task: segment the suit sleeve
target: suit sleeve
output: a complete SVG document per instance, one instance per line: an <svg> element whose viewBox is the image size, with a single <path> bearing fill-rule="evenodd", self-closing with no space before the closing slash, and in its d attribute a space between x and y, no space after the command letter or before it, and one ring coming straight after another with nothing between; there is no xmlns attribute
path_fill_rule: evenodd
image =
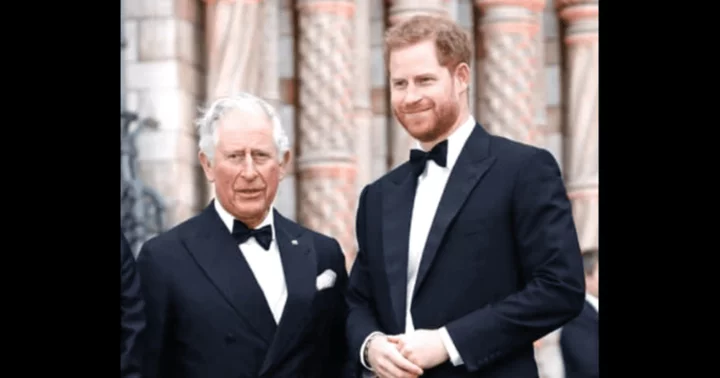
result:
<svg viewBox="0 0 720 378"><path fill-rule="evenodd" d="M449 323L447 329L467 369L472 372L522 347L526 347L536 340L560 327L579 314L583 307L585 287L581 255L572 215L571 207L557 163L549 152L538 149L527 164L518 173L513 194L513 232L515 236L517 259L526 285L519 291L497 302L485 306Z"/></svg>
<svg viewBox="0 0 720 378"><path fill-rule="evenodd" d="M347 296L347 300L349 312L346 329L348 340L350 357L357 362L359 367L360 349L366 337L373 332L381 330L375 317L376 310L372 292L366 257L366 201L368 186L366 186L361 193L356 218L356 233L359 248L350 273Z"/></svg>
<svg viewBox="0 0 720 378"><path fill-rule="evenodd" d="M146 348L143 361L143 378L158 378L169 377L170 372L165 369L164 357L167 348L165 341L169 324L169 293L167 281L164 277L161 264L157 261L157 257L145 242L142 247L137 260L138 271L141 277L142 289L146 304L147 323L145 332Z"/></svg>
<svg viewBox="0 0 720 378"><path fill-rule="evenodd" d="M336 285L338 296L338 305L332 323L329 340L326 346L326 351L325 356L318 361L321 367L322 374L318 376L325 378L342 378L347 376L348 362L347 344L345 330L345 324L347 316L347 304L344 299L348 281L348 277L345 264L345 256L340 246L336 240L333 240L333 269L337 274Z"/></svg>
<svg viewBox="0 0 720 378"><path fill-rule="evenodd" d="M566 366L571 366L573 371L584 377L599 377L598 355L599 353L596 333L590 329L593 325L582 321L579 317L564 326L560 334L560 343L562 355Z"/></svg>
<svg viewBox="0 0 720 378"><path fill-rule="evenodd" d="M120 293L121 311L121 377L128 378L139 378L140 374L142 355L142 340L141 335L145 327L144 302L141 293L140 280L136 271L135 260L128 242L121 230L121 289Z"/></svg>

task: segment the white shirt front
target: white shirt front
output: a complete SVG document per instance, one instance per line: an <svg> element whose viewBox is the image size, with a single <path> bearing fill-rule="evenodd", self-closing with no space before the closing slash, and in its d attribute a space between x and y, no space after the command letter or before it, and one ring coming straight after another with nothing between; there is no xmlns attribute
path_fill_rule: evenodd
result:
<svg viewBox="0 0 720 378"><path fill-rule="evenodd" d="M446 162L446 167L439 166L432 160L428 160L425 169L418 178L412 214L409 238L409 248L407 281L406 326L405 333L411 332L415 329L410 311L413 292L424 248L443 193L451 172L467 139L474 129L476 122L471 115L468 120L456 129L448 138ZM422 150L419 142L416 148Z"/></svg>
<svg viewBox="0 0 720 378"><path fill-rule="evenodd" d="M250 238L245 242L239 245L239 249L247 262L266 299L275 321L278 325L287 299L287 290L281 258L276 241L276 231L274 225L273 208L271 208L266 217L261 224L256 227L260 228L270 224L272 227L272 240L268 250L263 249L253 237ZM223 208L219 201L215 200L214 206L221 219L231 233L232 233L235 218Z"/></svg>
<svg viewBox="0 0 720 378"><path fill-rule="evenodd" d="M439 204L446 185L455 164L467 140L476 126L476 120L470 115L469 118L448 137L446 167L439 166L433 160L428 160L425 170L419 176L414 200L409 237L409 248L407 280L406 322L405 333L415 331L411 311L411 301L424 248ZM463 364L446 330L442 327L441 333L445 345L451 358L451 362L456 365ZM419 142L417 148L422 150Z"/></svg>
<svg viewBox="0 0 720 378"><path fill-rule="evenodd" d="M467 120L456 129L448 138L446 161L446 167L441 167L432 160L428 160L425 169L418 178L414 200L409 237L408 251L406 315L405 333L409 333L415 330L411 313L411 302L423 251L443 193L453 168L467 140L476 126L476 120L470 115ZM464 364L446 329L442 327L439 331L445 347L453 365L458 366ZM373 333L366 338L360 349L360 361L365 368L369 368L363 356L363 350ZM365 372L362 377L372 377L369 373ZM416 149L423 150L419 142Z"/></svg>

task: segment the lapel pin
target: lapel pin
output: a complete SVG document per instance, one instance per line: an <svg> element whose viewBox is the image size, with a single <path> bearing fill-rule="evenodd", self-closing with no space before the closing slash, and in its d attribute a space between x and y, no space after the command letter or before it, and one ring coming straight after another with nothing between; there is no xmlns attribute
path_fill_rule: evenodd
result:
<svg viewBox="0 0 720 378"><path fill-rule="evenodd" d="M292 240L291 242L293 245L297 245L298 244L297 240Z"/></svg>

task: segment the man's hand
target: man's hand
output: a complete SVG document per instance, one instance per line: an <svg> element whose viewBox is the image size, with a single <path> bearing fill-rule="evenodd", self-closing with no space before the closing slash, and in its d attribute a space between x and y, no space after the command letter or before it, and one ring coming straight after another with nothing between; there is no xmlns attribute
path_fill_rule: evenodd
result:
<svg viewBox="0 0 720 378"><path fill-rule="evenodd" d="M434 367L443 363L449 359L448 353L442 341L440 334L438 330L417 330L407 334L392 336L388 336L388 341L395 344L400 353L412 363L424 369L428 369Z"/></svg>
<svg viewBox="0 0 720 378"><path fill-rule="evenodd" d="M389 342L387 336L378 336L371 339L368 344L368 362L376 374L381 378L415 378L423 374L423 370L403 357L398 350L395 344Z"/></svg>

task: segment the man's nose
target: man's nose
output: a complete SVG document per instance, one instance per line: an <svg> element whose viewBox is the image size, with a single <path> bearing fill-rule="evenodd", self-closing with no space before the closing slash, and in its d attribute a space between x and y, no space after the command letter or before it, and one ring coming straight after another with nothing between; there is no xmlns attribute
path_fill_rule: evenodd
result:
<svg viewBox="0 0 720 378"><path fill-rule="evenodd" d="M243 165L241 174L243 178L247 180L251 180L257 177L258 173L255 166L252 158L247 158L244 163Z"/></svg>
<svg viewBox="0 0 720 378"><path fill-rule="evenodd" d="M407 88L405 95L403 100L406 105L410 105L418 102L422 98L418 90L412 85L408 85Z"/></svg>

